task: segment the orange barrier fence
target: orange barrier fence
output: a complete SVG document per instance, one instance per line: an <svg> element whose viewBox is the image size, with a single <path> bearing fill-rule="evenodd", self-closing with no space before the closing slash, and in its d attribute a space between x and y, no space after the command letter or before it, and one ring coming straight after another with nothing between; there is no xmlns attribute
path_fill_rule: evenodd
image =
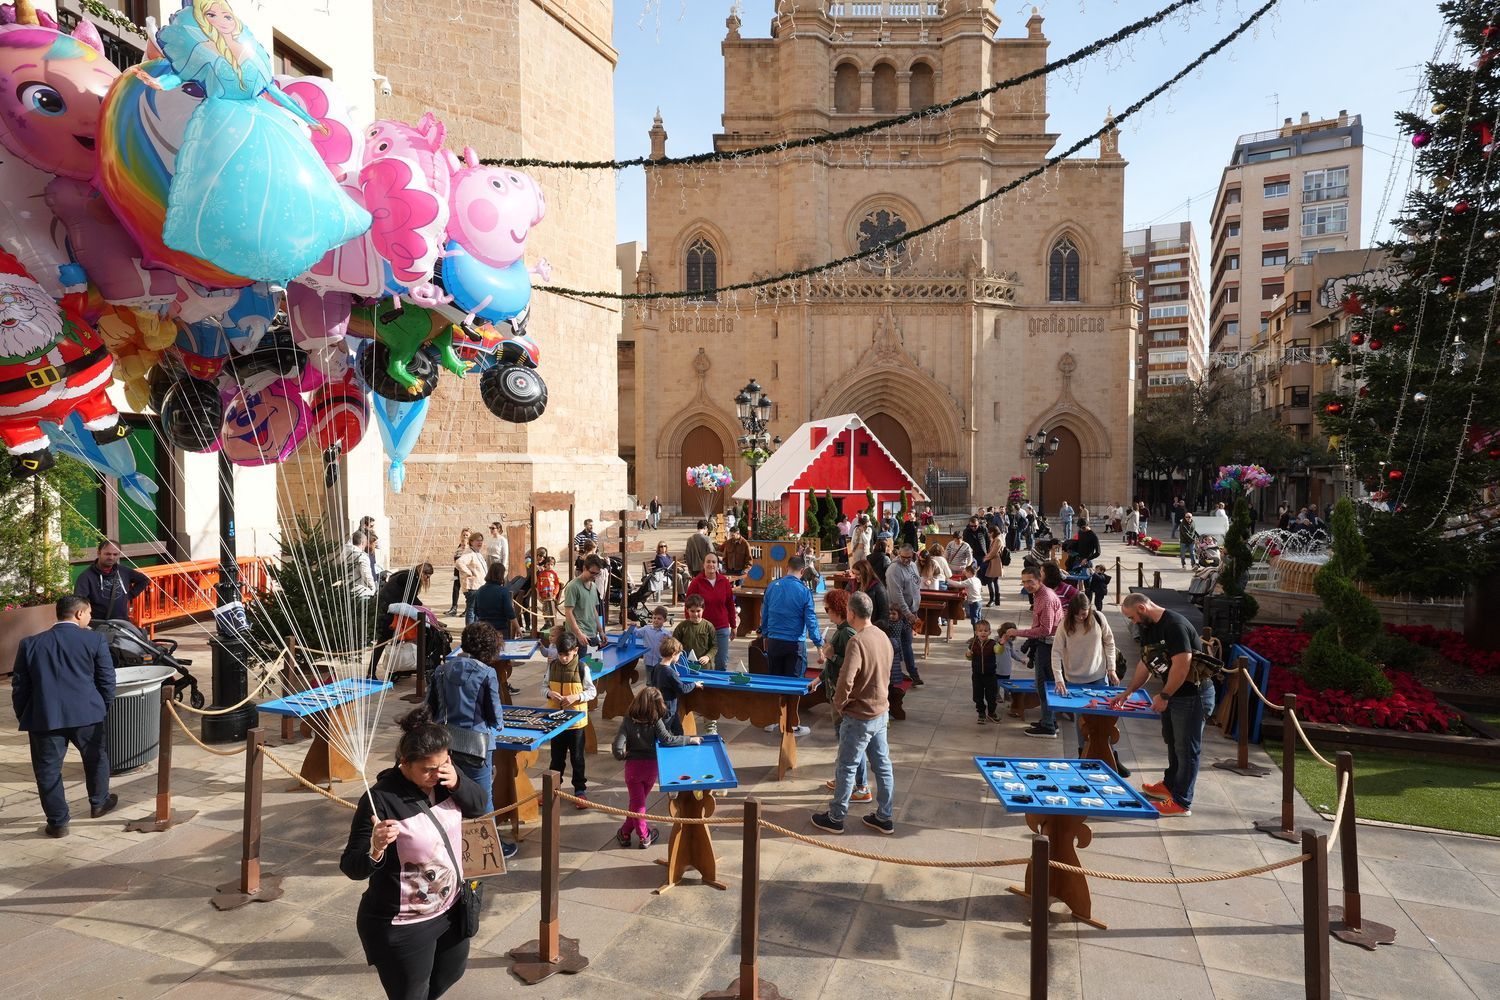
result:
<svg viewBox="0 0 1500 1000"><path fill-rule="evenodd" d="M153 636L159 625L202 613L210 613L217 603L214 589L219 581L219 561L214 559L142 567L140 571L151 579L153 585L132 601L130 607L130 620ZM247 595L268 585L267 558L260 556L245 556L237 559L242 588Z"/></svg>

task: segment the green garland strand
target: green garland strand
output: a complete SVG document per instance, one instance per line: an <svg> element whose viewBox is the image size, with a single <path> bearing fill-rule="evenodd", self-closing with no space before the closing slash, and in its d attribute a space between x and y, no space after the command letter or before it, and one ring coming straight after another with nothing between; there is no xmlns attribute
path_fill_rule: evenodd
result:
<svg viewBox="0 0 1500 1000"><path fill-rule="evenodd" d="M143 38L148 38L145 30L131 21L119 12L106 7L100 0L76 0L80 9L85 13L93 17L107 22L118 28L129 32Z"/></svg>
<svg viewBox="0 0 1500 1000"><path fill-rule="evenodd" d="M711 289L629 293L584 290L548 285L537 286L537 290L568 298L631 301L698 298L712 298L722 293L755 289L804 278L876 256L952 222L1032 180L1071 157L1150 104L1233 42L1282 1L1268 0L1264 4L1229 33L1166 81L1132 104L1110 122L1080 139L1066 149L990 193L926 225L865 249L828 262L767 277L721 286Z"/></svg>
<svg viewBox="0 0 1500 1000"><path fill-rule="evenodd" d="M551 160L535 158L482 158L484 165L523 168L549 168L587 170L617 170L637 166L652 168L697 165L758 157L846 140L884 130L924 118L934 117L966 104L980 100L1002 90L1013 88L1079 62L1140 32L1159 24L1178 10L1198 4L1203 0L1175 0L1162 9L1042 67L938 104L840 131L726 152L710 152L678 157L653 158L644 156L623 160Z"/></svg>

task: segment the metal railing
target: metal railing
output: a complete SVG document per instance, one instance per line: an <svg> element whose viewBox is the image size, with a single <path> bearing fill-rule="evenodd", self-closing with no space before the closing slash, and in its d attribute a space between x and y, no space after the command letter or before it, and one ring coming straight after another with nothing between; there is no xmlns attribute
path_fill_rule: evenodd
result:
<svg viewBox="0 0 1500 1000"><path fill-rule="evenodd" d="M866 2L828 2L827 13L829 17L858 17L909 18L934 17L943 16L942 4L938 2L910 2L910 0L866 0Z"/></svg>
<svg viewBox="0 0 1500 1000"><path fill-rule="evenodd" d="M1302 189L1302 201L1305 203L1344 199L1349 196L1349 184L1337 185Z"/></svg>

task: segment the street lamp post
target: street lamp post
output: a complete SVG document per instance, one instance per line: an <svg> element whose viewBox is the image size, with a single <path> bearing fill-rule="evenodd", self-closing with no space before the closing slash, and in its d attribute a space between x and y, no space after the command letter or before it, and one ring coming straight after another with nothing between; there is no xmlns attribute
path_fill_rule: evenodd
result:
<svg viewBox="0 0 1500 1000"><path fill-rule="evenodd" d="M1032 460L1037 473L1037 503L1039 516L1045 521L1044 478L1047 467L1046 459L1057 451L1060 444L1059 439L1045 428L1032 435L1028 435L1025 441L1025 452Z"/></svg>
<svg viewBox="0 0 1500 1000"><path fill-rule="evenodd" d="M780 437L771 438L768 432L773 403L756 380L752 379L735 397L737 416L745 434L738 439L740 450L751 470L751 504L747 518L746 537L754 538L758 511L758 469L781 443Z"/></svg>

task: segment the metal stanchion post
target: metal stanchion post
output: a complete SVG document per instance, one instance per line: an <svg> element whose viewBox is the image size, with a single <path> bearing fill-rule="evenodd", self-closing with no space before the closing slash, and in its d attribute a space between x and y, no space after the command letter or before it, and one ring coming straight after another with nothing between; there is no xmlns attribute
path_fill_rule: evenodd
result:
<svg viewBox="0 0 1500 1000"><path fill-rule="evenodd" d="M1283 695L1283 758L1282 762L1283 778L1281 813L1278 818L1256 821L1253 825L1255 829L1287 842L1296 843L1300 836L1293 828L1294 803L1296 794L1295 777L1297 737L1291 718L1295 713L1297 697L1293 692Z"/></svg>
<svg viewBox="0 0 1500 1000"><path fill-rule="evenodd" d="M1308 1000L1329 1000L1331 993L1331 978L1328 939L1329 918L1327 872L1327 836L1317 835L1313 830L1304 830L1301 834L1302 853L1307 856L1302 873L1304 934L1304 965L1305 995Z"/></svg>
<svg viewBox="0 0 1500 1000"><path fill-rule="evenodd" d="M1114 602L1117 607L1120 606L1122 599L1122 565L1120 557L1116 557L1115 562L1114 584L1115 594Z"/></svg>
<svg viewBox="0 0 1500 1000"><path fill-rule="evenodd" d="M1137 585L1138 589L1144 589L1145 585L1144 572L1144 568L1143 563L1138 561L1137 570Z"/></svg>
<svg viewBox="0 0 1500 1000"><path fill-rule="evenodd" d="M1344 751L1337 754L1337 787L1346 785L1344 808L1339 821L1338 844L1341 854L1341 864L1343 907L1329 907L1329 917L1333 936L1344 942L1357 945L1373 951L1378 945L1395 943L1395 928L1363 919L1362 900L1359 887L1355 786L1352 752Z"/></svg>

